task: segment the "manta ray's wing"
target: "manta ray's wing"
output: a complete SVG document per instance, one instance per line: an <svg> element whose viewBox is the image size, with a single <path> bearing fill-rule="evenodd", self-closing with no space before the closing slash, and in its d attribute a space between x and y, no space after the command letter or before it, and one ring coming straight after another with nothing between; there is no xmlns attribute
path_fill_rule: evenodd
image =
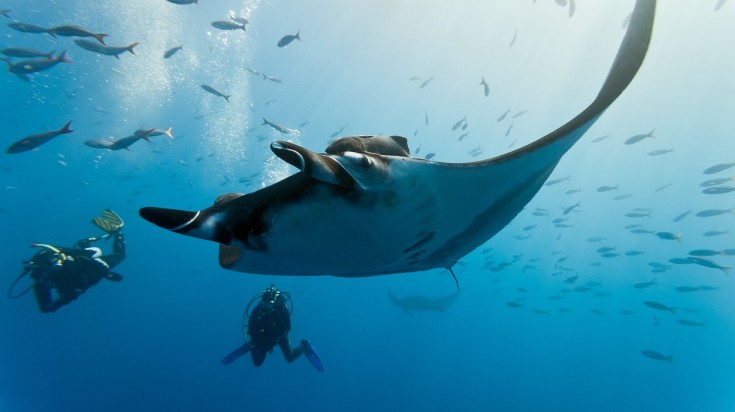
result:
<svg viewBox="0 0 735 412"><path fill-rule="evenodd" d="M470 163L453 163L423 162L418 159L402 160L425 163L424 175L430 175L434 185L442 188L442 196L436 199L436 216L445 216L442 220L463 228L457 231L440 246L427 255L424 260L429 266L450 268L459 259L498 233L525 207L540 189L564 154L571 148L628 86L641 66L650 42L656 5L656 0L638 0L632 15L632 19L613 64L601 89L594 101L576 117L547 135L523 147L494 158Z"/></svg>

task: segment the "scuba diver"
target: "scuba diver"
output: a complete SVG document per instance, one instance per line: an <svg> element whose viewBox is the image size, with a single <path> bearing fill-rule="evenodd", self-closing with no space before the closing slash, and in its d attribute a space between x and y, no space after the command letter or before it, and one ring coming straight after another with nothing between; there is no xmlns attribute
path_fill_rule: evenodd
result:
<svg viewBox="0 0 735 412"><path fill-rule="evenodd" d="M323 364L309 340L302 340L300 346L292 348L289 336L291 325L290 318L293 308L293 303L288 292L280 291L272 285L264 291L253 296L247 306L243 316L243 335L247 334L245 343L221 360L221 364L230 364L240 357L250 352L254 364L257 368L262 365L268 352L272 352L273 348L278 344L286 360L289 364L303 354L318 371L324 372ZM252 305L259 300L258 304L251 310ZM247 318L247 331L245 323Z"/></svg>
<svg viewBox="0 0 735 412"><path fill-rule="evenodd" d="M57 247L52 245L35 243L30 246L41 248L30 260L25 261L23 271L10 287L9 294L10 298L18 298L33 289L41 312L45 313L52 312L78 298L81 294L104 278L117 282L122 280L122 275L110 271L125 259L125 242L121 232L124 222L114 211L107 209L102 212L102 217L94 217L93 223L107 233L102 236L79 240L74 248ZM113 238L113 253L103 256L100 248L90 245L99 240ZM28 274L34 283L19 294L14 295L13 290L17 283Z"/></svg>

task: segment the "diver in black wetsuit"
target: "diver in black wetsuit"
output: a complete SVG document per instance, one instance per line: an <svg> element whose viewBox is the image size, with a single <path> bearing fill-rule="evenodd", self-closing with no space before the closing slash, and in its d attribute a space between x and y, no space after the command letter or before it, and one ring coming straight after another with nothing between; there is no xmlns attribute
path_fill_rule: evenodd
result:
<svg viewBox="0 0 735 412"><path fill-rule="evenodd" d="M21 296L32 288L36 297L40 311L45 313L52 312L78 298L81 294L104 278L118 282L122 280L122 275L110 271L125 259L125 242L121 230L124 223L116 213L110 210L104 210L102 218L96 217L93 222L108 233L103 236L79 240L74 248L57 247L45 244L35 244L31 246L42 248L31 260L27 261L23 271L11 288L10 296L14 298ZM29 275L34 284L19 295L12 295L12 288L24 275ZM103 256L100 248L91 246L96 240L113 238L113 253Z"/></svg>
<svg viewBox="0 0 735 412"><path fill-rule="evenodd" d="M300 346L293 348L288 334L291 328L290 316L292 309L292 301L289 293L280 291L273 285L264 291L255 295L251 300L246 309L243 321L248 318L247 329L248 341L221 360L221 364L229 364L250 351L254 365L258 367L262 365L267 353L272 351L275 346L279 346L287 362L292 362L303 354L318 371L324 371L321 361L308 340L302 340ZM250 313L250 306L259 299L260 300Z"/></svg>

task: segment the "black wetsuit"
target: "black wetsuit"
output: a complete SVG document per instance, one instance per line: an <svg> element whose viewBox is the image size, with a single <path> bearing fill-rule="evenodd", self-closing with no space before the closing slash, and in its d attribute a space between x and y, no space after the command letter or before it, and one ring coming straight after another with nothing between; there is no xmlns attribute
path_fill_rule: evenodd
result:
<svg viewBox="0 0 735 412"><path fill-rule="evenodd" d="M250 338L249 342L251 355L254 365L257 367L263 364L266 354L271 351L277 345L279 345L287 362L292 362L300 356L304 351L304 344L292 349L290 340L288 336L291 327L290 318L290 314L283 296L278 296L275 302L271 304L261 301L253 310L248 321L248 334Z"/></svg>
<svg viewBox="0 0 735 412"><path fill-rule="evenodd" d="M57 259L62 256L48 249L41 250L33 259L36 265L30 275L34 282L33 288L40 310L45 313L52 312L74 300L90 287L98 283L103 277L113 281L122 281L122 276L110 270L116 266L125 259L125 242L121 233L118 231L112 234L114 241L112 254L94 258L94 250L87 249L95 239L84 239L77 242L77 248L57 248L66 258L57 263Z"/></svg>

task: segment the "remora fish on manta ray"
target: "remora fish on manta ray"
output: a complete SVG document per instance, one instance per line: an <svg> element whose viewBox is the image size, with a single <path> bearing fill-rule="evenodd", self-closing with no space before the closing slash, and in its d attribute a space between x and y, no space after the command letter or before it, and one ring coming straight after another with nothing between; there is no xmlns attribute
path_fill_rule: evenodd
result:
<svg viewBox="0 0 735 412"><path fill-rule="evenodd" d="M273 142L271 148L277 156L302 170L276 183L249 194L228 194L220 196L211 207L198 211L189 211L148 207L139 210L143 218L163 228L182 234L220 243L219 262L223 268L249 273L279 275L327 275L356 277L428 270L438 268L451 269L458 260L491 238L506 226L535 196L563 156L629 85L643 62L650 41L655 11L656 0L637 0L631 21L611 69L599 93L592 103L577 116L553 132L523 147L491 159L467 163L443 163L410 157L406 139L398 136L361 136L338 139L322 155L288 142Z"/></svg>

